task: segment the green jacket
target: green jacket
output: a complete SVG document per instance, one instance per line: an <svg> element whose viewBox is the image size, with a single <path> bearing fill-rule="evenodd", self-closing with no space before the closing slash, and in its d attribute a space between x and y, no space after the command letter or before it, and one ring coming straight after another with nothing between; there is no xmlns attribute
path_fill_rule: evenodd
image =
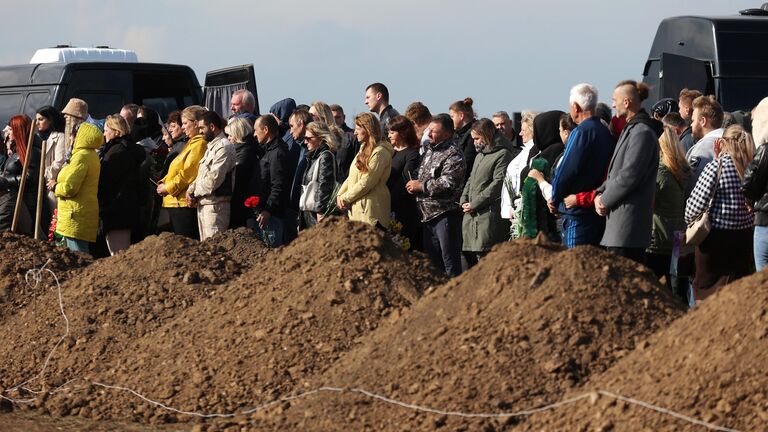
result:
<svg viewBox="0 0 768 432"><path fill-rule="evenodd" d="M57 183L55 189L55 195L58 199L58 217L56 232L64 237L91 242L95 242L99 224L99 208L97 196L100 172L100 161L96 150L104 144L104 138L101 131L95 126L88 123L83 123L79 127L73 146L73 150L69 163L62 168L57 177Z"/></svg>
<svg viewBox="0 0 768 432"><path fill-rule="evenodd" d="M652 232L651 244L646 250L651 253L668 255L672 253L674 231L685 230L686 225L684 220L685 202L685 193L687 182L680 183L664 164L660 162L657 175L654 202Z"/></svg>
<svg viewBox="0 0 768 432"><path fill-rule="evenodd" d="M470 177L465 186L460 200L460 204L469 203L473 211L464 214L462 231L463 239L463 250L473 252L485 252L490 250L492 246L509 238L509 221L501 217L501 207L500 198L507 167L512 159L512 155L509 149L496 139L494 145L479 152L474 161Z"/></svg>

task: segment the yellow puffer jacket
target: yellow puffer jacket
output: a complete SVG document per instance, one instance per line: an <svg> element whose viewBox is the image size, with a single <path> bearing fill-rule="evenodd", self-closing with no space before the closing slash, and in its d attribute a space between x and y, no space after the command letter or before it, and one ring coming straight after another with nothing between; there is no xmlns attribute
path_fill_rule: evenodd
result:
<svg viewBox="0 0 768 432"><path fill-rule="evenodd" d="M171 163L167 175L159 181L165 184L168 195L164 196L162 206L172 208L187 207L186 200L186 193L190 184L195 181L198 171L199 163L205 153L207 147L207 143L202 135L197 135L189 139L189 140L184 148Z"/></svg>
<svg viewBox="0 0 768 432"><path fill-rule="evenodd" d="M346 203L351 204L349 215L350 220L364 222L375 226L378 221L383 227L388 228L390 217L391 200L387 182L391 169L392 158L394 150L390 143L382 141L374 149L369 160L367 173L360 172L356 166L356 160L360 155L359 151L351 166L348 177L342 185L337 195Z"/></svg>
<svg viewBox="0 0 768 432"><path fill-rule="evenodd" d="M55 189L55 195L58 199L58 220L55 232L65 237L91 242L96 242L99 220L99 207L97 198L100 170L100 161L96 151L104 144L104 138L102 132L94 125L87 123L82 123L79 127L73 146L73 150L69 163L62 168L57 177L57 183Z"/></svg>

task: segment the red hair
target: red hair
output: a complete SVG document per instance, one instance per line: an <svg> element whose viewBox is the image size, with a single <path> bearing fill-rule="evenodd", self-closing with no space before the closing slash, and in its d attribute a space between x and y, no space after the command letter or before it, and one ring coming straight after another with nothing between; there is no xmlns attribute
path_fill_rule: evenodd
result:
<svg viewBox="0 0 768 432"><path fill-rule="evenodd" d="M27 144L29 136L29 132L32 123L31 118L24 114L14 116L10 119L9 124L13 133L15 144L15 151L19 155L19 159L23 165L27 154Z"/></svg>

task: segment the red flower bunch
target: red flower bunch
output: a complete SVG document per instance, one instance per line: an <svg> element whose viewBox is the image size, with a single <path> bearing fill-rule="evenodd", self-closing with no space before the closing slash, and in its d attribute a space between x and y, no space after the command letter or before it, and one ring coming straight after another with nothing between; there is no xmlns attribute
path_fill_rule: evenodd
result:
<svg viewBox="0 0 768 432"><path fill-rule="evenodd" d="M57 226L58 214L58 209L54 209L53 215L49 229L48 236L48 241L52 243L55 241L55 231Z"/></svg>
<svg viewBox="0 0 768 432"><path fill-rule="evenodd" d="M250 196L245 200L244 205L248 208L254 208L258 206L261 199L257 196Z"/></svg>

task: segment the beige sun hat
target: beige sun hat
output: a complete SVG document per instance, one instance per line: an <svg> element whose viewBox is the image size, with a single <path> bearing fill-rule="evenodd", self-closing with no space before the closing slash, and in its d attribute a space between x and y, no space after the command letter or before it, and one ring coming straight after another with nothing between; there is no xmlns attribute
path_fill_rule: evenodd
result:
<svg viewBox="0 0 768 432"><path fill-rule="evenodd" d="M62 114L64 114L79 118L85 121L88 117L88 104L84 100L76 98L71 98L68 102L64 109L62 110Z"/></svg>

